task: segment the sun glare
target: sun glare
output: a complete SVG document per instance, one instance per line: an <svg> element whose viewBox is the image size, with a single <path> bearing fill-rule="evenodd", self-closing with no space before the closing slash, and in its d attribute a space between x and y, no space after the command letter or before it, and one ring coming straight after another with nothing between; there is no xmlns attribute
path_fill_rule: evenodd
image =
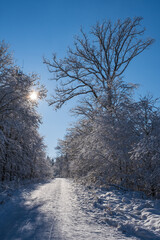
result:
<svg viewBox="0 0 160 240"><path fill-rule="evenodd" d="M38 93L36 91L32 91L30 94L30 96L29 96L32 101L36 101L38 98Z"/></svg>

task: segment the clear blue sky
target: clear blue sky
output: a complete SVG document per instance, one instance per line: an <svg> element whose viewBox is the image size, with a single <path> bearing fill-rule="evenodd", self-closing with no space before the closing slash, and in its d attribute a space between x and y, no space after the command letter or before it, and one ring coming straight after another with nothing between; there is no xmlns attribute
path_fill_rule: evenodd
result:
<svg viewBox="0 0 160 240"><path fill-rule="evenodd" d="M147 30L145 34L157 40L148 50L137 57L128 68L125 74L125 78L130 82L139 83L141 86L139 90L140 95L150 92L156 97L160 97L160 35L160 0L0 0L0 40L4 40L9 43L16 59L17 64L23 67L24 73L35 72L41 75L41 83L45 84L48 90L48 96L53 93L54 85L53 81L48 80L51 76L43 64L42 56L50 57L52 52L57 52L58 56L63 57L65 54L67 46L72 45L74 35L78 34L82 25L86 31L94 24L105 19L110 19L114 21L119 18L142 16L144 19L143 23ZM56 112L44 102L40 103L39 111L43 118L43 124L40 129L40 133L45 136L45 142L48 147L48 155L55 156L55 149L58 138L63 138L67 128L74 119L70 114L69 111L73 104L69 103L60 110Z"/></svg>

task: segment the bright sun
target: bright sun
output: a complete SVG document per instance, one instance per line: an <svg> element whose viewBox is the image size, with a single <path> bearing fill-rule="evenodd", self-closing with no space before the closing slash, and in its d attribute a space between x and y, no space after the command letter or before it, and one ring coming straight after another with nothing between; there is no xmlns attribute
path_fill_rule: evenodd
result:
<svg viewBox="0 0 160 240"><path fill-rule="evenodd" d="M32 101L36 101L38 98L38 92L34 91L32 91L29 96Z"/></svg>

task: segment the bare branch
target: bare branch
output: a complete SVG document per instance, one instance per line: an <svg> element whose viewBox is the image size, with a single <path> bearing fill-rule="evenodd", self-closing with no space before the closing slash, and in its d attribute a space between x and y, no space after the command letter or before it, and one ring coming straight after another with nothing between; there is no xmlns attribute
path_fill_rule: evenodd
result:
<svg viewBox="0 0 160 240"><path fill-rule="evenodd" d="M54 90L56 93L55 100L51 101L51 104L57 104L57 107L61 107L67 101L74 97L87 94L91 95L95 102L96 102L107 109L113 107L114 101L114 94L115 84L125 71L131 61L153 43L154 39L145 39L144 37L145 29L141 25L142 17L137 17L133 19L128 18L123 21L119 20L113 25L111 22L104 21L101 25L98 23L92 28L90 33L88 36L81 28L81 36L75 37L74 48L69 48L66 57L58 60L55 53L50 61L44 57L44 62L47 66L49 71L54 75L52 80L61 81L59 85L63 88ZM102 99L105 99L105 106Z"/></svg>

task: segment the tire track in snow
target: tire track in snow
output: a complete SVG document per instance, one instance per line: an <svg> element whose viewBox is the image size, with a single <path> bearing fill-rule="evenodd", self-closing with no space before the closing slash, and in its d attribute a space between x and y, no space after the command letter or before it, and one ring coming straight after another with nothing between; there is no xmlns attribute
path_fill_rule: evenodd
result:
<svg viewBox="0 0 160 240"><path fill-rule="evenodd" d="M35 189L30 189L22 191L21 193L15 194L11 201L4 205L0 215L0 239L7 240L113 240L136 239L134 238L126 238L114 229L104 224L99 224L81 208L78 198L79 197L83 198L83 191L82 195L77 197L76 190L77 185L76 185L70 180L60 178L44 184L38 184ZM87 209L87 204L85 208Z"/></svg>

